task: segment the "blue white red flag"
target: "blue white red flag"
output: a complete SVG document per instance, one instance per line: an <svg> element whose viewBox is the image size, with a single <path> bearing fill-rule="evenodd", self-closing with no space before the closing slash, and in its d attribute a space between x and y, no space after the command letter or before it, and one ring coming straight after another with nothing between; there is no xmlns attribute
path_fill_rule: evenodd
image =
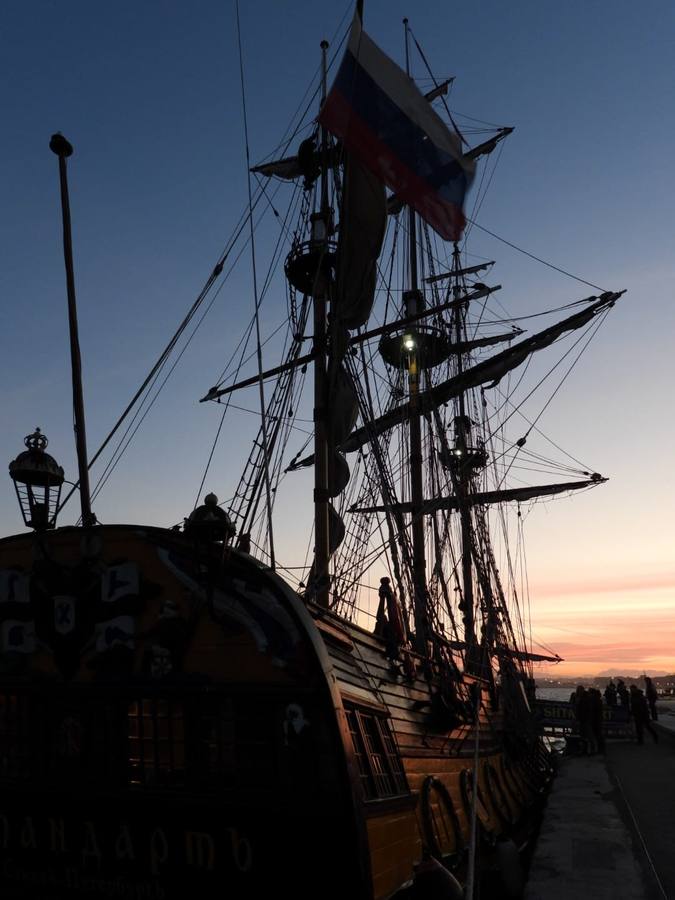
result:
<svg viewBox="0 0 675 900"><path fill-rule="evenodd" d="M428 224L445 240L455 241L460 238L465 222L463 210L464 197L474 172L474 162L463 155L459 136L450 131L406 73L379 49L362 29L358 12L353 21L348 46L335 80L319 116L320 123L343 142L346 148L389 187L405 203L413 207Z"/></svg>

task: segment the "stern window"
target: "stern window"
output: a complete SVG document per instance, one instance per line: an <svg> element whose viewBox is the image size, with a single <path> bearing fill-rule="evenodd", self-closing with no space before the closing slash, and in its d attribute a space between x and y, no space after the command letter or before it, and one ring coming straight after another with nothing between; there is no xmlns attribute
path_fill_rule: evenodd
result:
<svg viewBox="0 0 675 900"><path fill-rule="evenodd" d="M7 778L17 778L28 777L31 754L31 745L29 729L28 706L28 697L21 695L0 693L0 777Z"/></svg>
<svg viewBox="0 0 675 900"><path fill-rule="evenodd" d="M128 708L129 784L141 786L177 786L184 784L185 768L185 734L182 702L167 698L151 698L133 701Z"/></svg>
<svg viewBox="0 0 675 900"><path fill-rule="evenodd" d="M386 718L382 716L354 708L347 707L346 712L355 755L365 799L370 800L390 797L408 793L408 787L398 752Z"/></svg>
<svg viewBox="0 0 675 900"><path fill-rule="evenodd" d="M195 774L196 779L202 786L221 787L228 787L233 785L236 773L235 734L234 710L232 700L227 698L218 697L204 700L199 719L198 748L198 756Z"/></svg>

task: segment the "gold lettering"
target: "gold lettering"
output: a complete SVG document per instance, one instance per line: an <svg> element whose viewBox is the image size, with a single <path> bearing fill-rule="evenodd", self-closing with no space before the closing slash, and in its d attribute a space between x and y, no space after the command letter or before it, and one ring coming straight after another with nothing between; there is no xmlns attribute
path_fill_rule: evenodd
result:
<svg viewBox="0 0 675 900"><path fill-rule="evenodd" d="M118 859L123 859L125 858L133 860L135 857L132 839L127 825L125 823L122 827L115 843L115 854Z"/></svg>
<svg viewBox="0 0 675 900"><path fill-rule="evenodd" d="M50 832L50 849L55 852L66 852L65 833L65 824L63 819L57 819L49 818Z"/></svg>
<svg viewBox="0 0 675 900"><path fill-rule="evenodd" d="M156 828L152 833L150 840L151 856L151 870L153 875L159 875L159 864L165 863L168 858L168 843L164 831L160 828Z"/></svg>
<svg viewBox="0 0 675 900"><path fill-rule="evenodd" d="M252 866L253 850L249 840L240 836L235 828L228 829L230 835L232 848L233 859L237 868L243 872L249 872Z"/></svg>
<svg viewBox="0 0 675 900"><path fill-rule="evenodd" d="M23 826L21 832L21 847L24 849L37 849L37 844L34 825L31 817L25 817Z"/></svg>
<svg viewBox="0 0 675 900"><path fill-rule="evenodd" d="M186 855L188 865L194 865L199 868L213 869L215 853L213 840L210 834L202 832L185 831L186 847Z"/></svg>
<svg viewBox="0 0 675 900"><path fill-rule="evenodd" d="M100 867L101 861L101 852L99 848L94 826L92 822L86 821L84 824L84 844L82 854L83 865L87 865L88 858L91 857L96 860L97 865Z"/></svg>

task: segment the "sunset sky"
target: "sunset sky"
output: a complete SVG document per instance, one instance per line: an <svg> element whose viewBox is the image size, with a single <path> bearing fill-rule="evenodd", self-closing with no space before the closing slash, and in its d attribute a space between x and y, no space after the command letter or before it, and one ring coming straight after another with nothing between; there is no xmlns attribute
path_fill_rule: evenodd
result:
<svg viewBox="0 0 675 900"><path fill-rule="evenodd" d="M675 610L673 404L675 330L672 148L675 137L675 5L668 0L639 5L623 0L433 2L429 0L365 0L365 28L387 53L402 60L404 15L438 76L455 75L451 109L514 129L476 221L523 249L608 290L628 289L542 422L548 436L610 482L594 491L532 508L525 519L534 640L558 652L566 662L541 674L576 675L613 669L675 672ZM75 480L57 161L48 148L50 135L59 129L76 147L69 169L89 448L96 449L204 284L247 200L235 9L231 2L27 0L3 5L0 15L3 123L0 335L2 378L0 457L8 463L22 448L22 438L39 424L50 438L50 450ZM196 402L217 378L253 306L246 262L230 281L94 507L101 522L140 521L169 526L191 512L219 417L216 406ZM319 42L345 32L353 6L345 2L246 0L241 6L251 157L262 160L278 144L319 64ZM593 291L474 229L471 251L498 261L491 277L502 285L505 307L524 314L583 298ZM225 498L246 452L246 426L227 434L208 487ZM11 482L0 479L0 534L19 531L21 523ZM303 557L307 535L288 533L279 539L284 558ZM263 332L269 335L285 316L285 301L275 308L272 297L263 311ZM63 522L74 522L77 504L69 504Z"/></svg>

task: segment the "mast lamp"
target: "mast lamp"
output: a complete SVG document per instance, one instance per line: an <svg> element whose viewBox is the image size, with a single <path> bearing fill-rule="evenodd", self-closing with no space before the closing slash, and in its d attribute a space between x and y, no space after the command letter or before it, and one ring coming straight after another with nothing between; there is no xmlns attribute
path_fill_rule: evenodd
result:
<svg viewBox="0 0 675 900"><path fill-rule="evenodd" d="M25 525L39 531L47 530L55 527L62 485L64 481L64 472L53 457L45 452L48 440L37 427L34 433L23 438L27 449L18 455L9 465L9 473L14 483Z"/></svg>

